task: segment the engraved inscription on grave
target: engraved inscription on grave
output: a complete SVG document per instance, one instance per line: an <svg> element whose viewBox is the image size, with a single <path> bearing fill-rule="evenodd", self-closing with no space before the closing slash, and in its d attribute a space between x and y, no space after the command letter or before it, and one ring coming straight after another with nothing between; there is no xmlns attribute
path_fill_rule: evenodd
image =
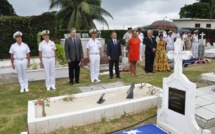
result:
<svg viewBox="0 0 215 134"><path fill-rule="evenodd" d="M168 107L169 109L181 114L185 115L185 106L186 96L186 92L175 88L169 87L169 98Z"/></svg>

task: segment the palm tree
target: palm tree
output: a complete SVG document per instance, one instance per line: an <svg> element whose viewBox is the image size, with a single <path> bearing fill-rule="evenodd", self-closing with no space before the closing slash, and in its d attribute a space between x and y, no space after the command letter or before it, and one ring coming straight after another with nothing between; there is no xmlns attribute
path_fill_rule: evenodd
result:
<svg viewBox="0 0 215 134"><path fill-rule="evenodd" d="M56 13L57 18L62 20L62 25L60 25L64 28L71 29L69 28L74 27L78 30L87 30L91 28L96 28L96 26L94 22L94 20L106 25L109 29L109 26L107 22L103 16L109 17L113 19L112 15L107 11L105 9L101 8L101 0L50 0L51 4L49 8L51 9L55 7L60 7L61 9Z"/></svg>

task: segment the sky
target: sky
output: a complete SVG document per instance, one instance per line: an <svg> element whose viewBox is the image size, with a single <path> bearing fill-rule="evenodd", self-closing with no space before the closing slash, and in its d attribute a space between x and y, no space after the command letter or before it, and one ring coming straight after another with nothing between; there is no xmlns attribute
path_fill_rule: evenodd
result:
<svg viewBox="0 0 215 134"><path fill-rule="evenodd" d="M132 27L143 26L148 25L157 20L163 20L165 17L165 20L169 20L177 18L179 18L179 14L180 8L184 6L186 4L191 4L197 1L195 0L102 0L102 7L106 10L112 15L114 19L113 20L110 18L106 18L109 24L109 28L112 29L127 29L127 27ZM26 16L39 15L43 13L49 11L50 0L33 0L35 1L27 0L8 0L13 6L17 14L21 16ZM107 29L107 27L102 25L102 24L95 22L98 29Z"/></svg>

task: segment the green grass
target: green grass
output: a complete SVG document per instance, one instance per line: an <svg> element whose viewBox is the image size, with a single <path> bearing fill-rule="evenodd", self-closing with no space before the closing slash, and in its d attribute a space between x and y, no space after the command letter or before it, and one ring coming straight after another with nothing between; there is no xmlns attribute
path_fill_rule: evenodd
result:
<svg viewBox="0 0 215 134"><path fill-rule="evenodd" d="M54 92L47 92L45 86L45 81L31 82L29 84L30 93L19 94L19 83L5 84L0 85L0 134L18 134L23 131L27 131L27 106L28 100L33 100L40 96L41 93L38 92L39 88L43 90L42 95L44 97L50 97L62 95L74 94L80 92L77 86L73 86L69 85L69 79L58 79L56 84L57 90ZM126 116L122 116L120 119L116 119L109 121L106 118L102 119L100 123L91 124L86 126L78 127L65 130L54 133L57 134L66 134L99 133L103 133L119 129L133 124L156 113L156 109L152 109L152 110L133 115ZM114 79L110 80L108 75L100 76L102 83L116 82L116 80L121 81L127 84L131 84L133 82L139 83L143 83L147 82L155 86L162 87L162 82L164 77L168 77L172 72L160 72L152 74L145 74L142 68L138 67L137 74L138 76L134 77L130 77L130 73L122 73L121 75L122 79ZM215 65L215 60L212 60L212 63L205 65L197 65L186 68L184 72L187 77L191 79L195 78L199 78L202 73L215 71L214 67ZM88 71L84 69L81 69L81 77L80 75L81 86L86 86L91 85L90 80L90 75ZM155 122L155 119L148 121L151 122Z"/></svg>

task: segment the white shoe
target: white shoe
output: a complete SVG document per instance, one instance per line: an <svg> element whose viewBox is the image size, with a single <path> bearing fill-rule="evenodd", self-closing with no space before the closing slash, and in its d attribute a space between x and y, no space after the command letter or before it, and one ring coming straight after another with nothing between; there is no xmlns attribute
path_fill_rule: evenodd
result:
<svg viewBox="0 0 215 134"><path fill-rule="evenodd" d="M47 91L50 91L50 88L47 88Z"/></svg>
<svg viewBox="0 0 215 134"><path fill-rule="evenodd" d="M94 80L91 80L91 83L94 83Z"/></svg>
<svg viewBox="0 0 215 134"><path fill-rule="evenodd" d="M101 80L97 79L96 81L97 83L101 82Z"/></svg>
<svg viewBox="0 0 215 134"><path fill-rule="evenodd" d="M20 91L20 93L23 93L24 92L24 88L21 88Z"/></svg>
<svg viewBox="0 0 215 134"><path fill-rule="evenodd" d="M29 91L28 87L26 90L25 88L25 92L29 92Z"/></svg>
<svg viewBox="0 0 215 134"><path fill-rule="evenodd" d="M54 90L56 90L56 87L50 87Z"/></svg>

